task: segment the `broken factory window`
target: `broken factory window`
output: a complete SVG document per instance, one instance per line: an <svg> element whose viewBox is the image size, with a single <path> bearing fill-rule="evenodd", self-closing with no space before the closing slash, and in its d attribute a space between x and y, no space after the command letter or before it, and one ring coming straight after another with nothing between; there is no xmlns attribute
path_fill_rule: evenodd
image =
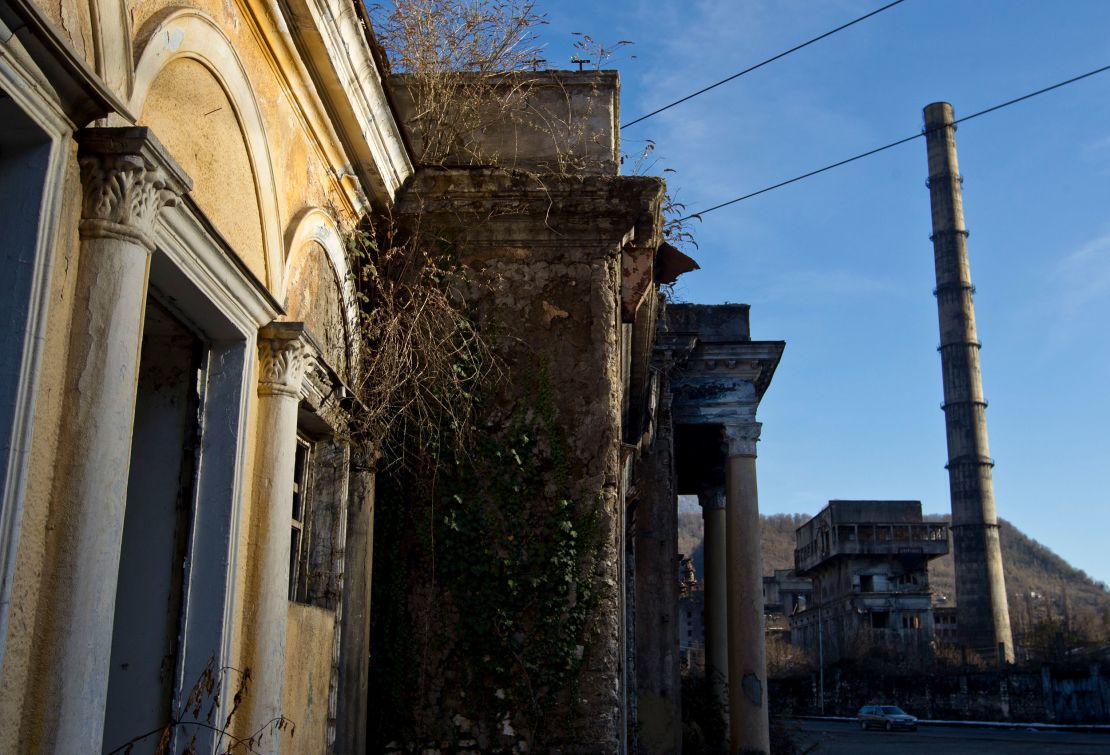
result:
<svg viewBox="0 0 1110 755"><path fill-rule="evenodd" d="M905 614L901 617L902 629L921 629L921 619L919 614L915 613Z"/></svg>

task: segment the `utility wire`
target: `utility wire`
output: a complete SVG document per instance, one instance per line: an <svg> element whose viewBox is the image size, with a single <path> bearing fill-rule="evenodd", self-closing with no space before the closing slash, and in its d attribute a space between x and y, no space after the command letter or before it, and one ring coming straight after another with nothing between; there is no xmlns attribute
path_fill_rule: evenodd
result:
<svg viewBox="0 0 1110 755"><path fill-rule="evenodd" d="M620 126L622 130L700 95L737 78L760 68L852 26L899 4L905 0L895 0L895 1L787 50L715 83Z"/></svg>
<svg viewBox="0 0 1110 755"><path fill-rule="evenodd" d="M797 182L802 180L873 155L925 136L927 131L923 129L920 133L912 135L803 174L683 217L678 222L700 217L705 214ZM1109 70L1110 64L1080 75L954 120L952 126L999 110Z"/></svg>

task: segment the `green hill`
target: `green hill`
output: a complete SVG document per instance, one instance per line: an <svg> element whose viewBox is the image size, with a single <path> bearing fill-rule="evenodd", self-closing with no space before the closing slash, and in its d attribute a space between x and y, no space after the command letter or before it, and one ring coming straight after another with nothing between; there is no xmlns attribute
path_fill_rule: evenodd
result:
<svg viewBox="0 0 1110 755"><path fill-rule="evenodd" d="M1059 621L1067 620L1091 639L1110 639L1110 593L1106 585L1093 579L1083 571L1075 568L1049 549L1023 533L1007 521L1002 520L1000 533L1011 620L1015 633L1023 634L1036 623L1047 618ZM796 528L809 519L808 515L776 514L762 517L763 573L770 574L776 569L793 568L794 533ZM693 557L697 574L702 575L702 526L700 512L679 512L679 551ZM954 561L950 554L930 562L930 579L935 597L945 596L949 605L955 602ZM948 521L948 516L927 516L932 521Z"/></svg>

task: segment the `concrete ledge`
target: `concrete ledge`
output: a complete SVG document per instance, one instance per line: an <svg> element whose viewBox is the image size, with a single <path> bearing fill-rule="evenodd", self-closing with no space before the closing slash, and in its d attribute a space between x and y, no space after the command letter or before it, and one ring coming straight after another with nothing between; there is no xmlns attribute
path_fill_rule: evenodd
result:
<svg viewBox="0 0 1110 755"><path fill-rule="evenodd" d="M964 721L956 720L936 720L918 719L918 726L937 726L998 729L1079 732L1099 733L1110 734L1110 724L1053 724L1039 723L1005 722ZM858 723L858 718L854 717L819 716L794 716L784 720L809 721L829 721L851 723Z"/></svg>

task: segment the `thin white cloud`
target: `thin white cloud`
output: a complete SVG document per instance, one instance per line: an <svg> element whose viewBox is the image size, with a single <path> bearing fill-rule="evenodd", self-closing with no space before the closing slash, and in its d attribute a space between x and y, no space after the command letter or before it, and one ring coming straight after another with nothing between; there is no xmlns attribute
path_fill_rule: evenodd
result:
<svg viewBox="0 0 1110 755"><path fill-rule="evenodd" d="M1110 230L1065 255L1054 267L1051 276L1059 291L1060 313L1067 320L1074 319L1091 305L1110 297Z"/></svg>
<svg viewBox="0 0 1110 755"><path fill-rule="evenodd" d="M770 282L759 290L760 301L805 300L833 297L855 297L897 294L900 288L891 282L849 270L823 270L811 268L793 271Z"/></svg>

